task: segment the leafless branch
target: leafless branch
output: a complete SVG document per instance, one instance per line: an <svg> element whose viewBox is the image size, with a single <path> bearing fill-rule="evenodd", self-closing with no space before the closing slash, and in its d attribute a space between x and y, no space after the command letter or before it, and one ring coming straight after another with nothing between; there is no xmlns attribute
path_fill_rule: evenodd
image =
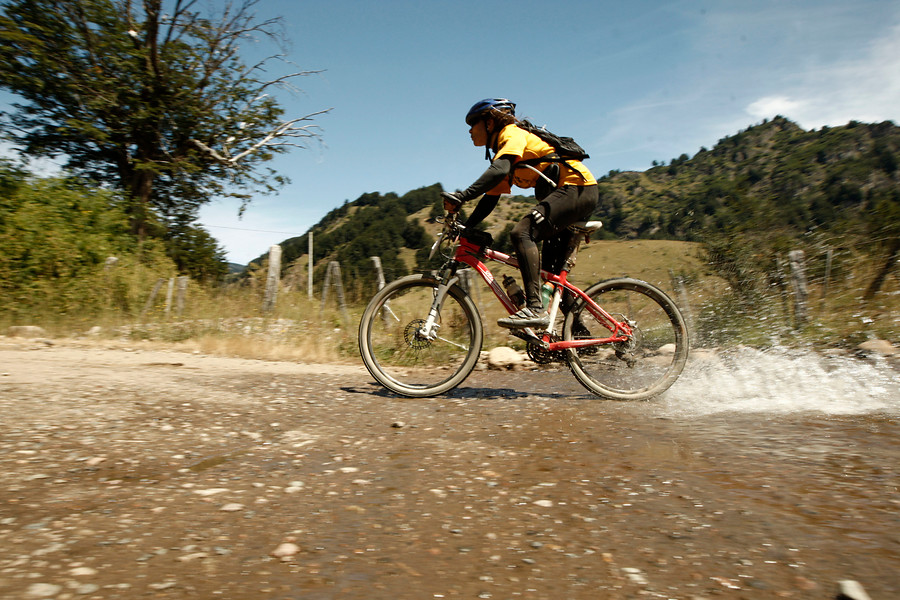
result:
<svg viewBox="0 0 900 600"><path fill-rule="evenodd" d="M315 130L319 128L314 125L297 125L311 120L315 117L330 112L331 108L313 113L300 118L290 120L282 123L246 148L233 156L229 150L227 143L222 144L223 153L218 151L202 141L195 139L190 140L198 148L205 152L214 159L230 167L237 167L240 161L264 148L305 147L301 144L292 142L289 139L308 138L318 138L319 134Z"/></svg>

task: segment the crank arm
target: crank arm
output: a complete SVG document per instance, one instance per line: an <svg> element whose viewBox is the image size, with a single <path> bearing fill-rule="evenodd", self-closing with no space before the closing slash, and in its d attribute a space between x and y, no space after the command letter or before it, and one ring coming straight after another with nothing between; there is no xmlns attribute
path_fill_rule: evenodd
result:
<svg viewBox="0 0 900 600"><path fill-rule="evenodd" d="M538 337L534 334L530 328L518 329L510 330L510 335L514 336L525 341L536 345L544 350L549 350L549 343Z"/></svg>

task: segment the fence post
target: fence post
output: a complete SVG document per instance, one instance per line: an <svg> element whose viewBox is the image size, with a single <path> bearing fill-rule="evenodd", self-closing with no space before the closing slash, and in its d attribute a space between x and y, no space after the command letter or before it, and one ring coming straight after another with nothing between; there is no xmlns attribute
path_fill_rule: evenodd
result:
<svg viewBox="0 0 900 600"><path fill-rule="evenodd" d="M683 277L675 274L671 269L669 272L673 287L678 298L678 304L690 333L693 334L694 328L693 316Z"/></svg>
<svg viewBox="0 0 900 600"><path fill-rule="evenodd" d="M471 279L470 284L470 288L468 292L473 299L477 306L483 310L484 309L481 300L481 287L478 276L475 271L472 271Z"/></svg>
<svg viewBox="0 0 900 600"><path fill-rule="evenodd" d="M328 291L331 286L332 270L332 263L329 263L326 269L326 273L325 278L323 285L322 298L320 309L320 311L323 311L327 300Z"/></svg>
<svg viewBox="0 0 900 600"><path fill-rule="evenodd" d="M458 285L469 295L470 277L471 271L468 269L461 269L457 271Z"/></svg>
<svg viewBox="0 0 900 600"><path fill-rule="evenodd" d="M377 288L379 291L384 288L386 284L383 272L381 261L379 255L370 257L374 264L376 272L376 276ZM382 319L384 320L386 327L389 323L389 317L388 312L390 309L390 301L385 301L381 309Z"/></svg>
<svg viewBox="0 0 900 600"><path fill-rule="evenodd" d="M181 316L183 312L186 298L187 289L189 281L189 276L179 276L177 282L176 311L177 316Z"/></svg>
<svg viewBox="0 0 900 600"><path fill-rule="evenodd" d="M264 312L271 312L275 307L280 277L282 250L279 245L274 245L270 247L268 269L265 293L263 308Z"/></svg>
<svg viewBox="0 0 900 600"><path fill-rule="evenodd" d="M313 231L310 229L308 237L308 297L311 301L313 297L313 277L314 261L313 252L314 248Z"/></svg>
<svg viewBox="0 0 900 600"><path fill-rule="evenodd" d="M348 323L350 320L346 305L339 261L334 261L330 264L333 266L334 273L333 277L339 304L343 315Z"/></svg>
<svg viewBox="0 0 900 600"><path fill-rule="evenodd" d="M779 255L776 258L775 282L780 300L783 318L789 325L792 321L792 313L790 303L790 295L787 289L787 277L786 273L788 268L784 258Z"/></svg>
<svg viewBox="0 0 900 600"><path fill-rule="evenodd" d="M168 285L164 312L167 317L170 314L172 305L173 295L174 290L175 278L171 277L168 281Z"/></svg>
<svg viewBox="0 0 900 600"><path fill-rule="evenodd" d="M826 261L824 279L822 294L823 299L827 297L828 293L828 289L830 284L830 279L832 267L833 259L833 248L828 248L826 252Z"/></svg>
<svg viewBox="0 0 900 600"><path fill-rule="evenodd" d="M371 259L373 261L376 272L377 289L380 291L385 285L385 280L384 276L381 262L380 257L376 256L372 256Z"/></svg>
<svg viewBox="0 0 900 600"><path fill-rule="evenodd" d="M794 297L795 319L797 327L806 323L808 319L808 310L807 303L808 297L807 280L805 266L805 253L801 250L794 250L789 253L789 258L791 273L791 285Z"/></svg>
<svg viewBox="0 0 900 600"><path fill-rule="evenodd" d="M330 261L327 269L325 281L323 288L322 301L320 311L324 309L327 298L329 287L334 287L337 295L339 305L346 321L350 322L349 314L346 307L342 282L339 262L335 261Z"/></svg>
<svg viewBox="0 0 900 600"><path fill-rule="evenodd" d="M141 318L143 318L146 314L152 307L159 292L165 280L164 278L159 278L156 282L149 296L141 313Z"/></svg>

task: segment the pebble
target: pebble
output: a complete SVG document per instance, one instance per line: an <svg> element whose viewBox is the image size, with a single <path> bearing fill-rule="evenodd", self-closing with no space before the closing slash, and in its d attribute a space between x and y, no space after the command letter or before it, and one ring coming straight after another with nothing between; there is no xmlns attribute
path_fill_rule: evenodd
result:
<svg viewBox="0 0 900 600"><path fill-rule="evenodd" d="M890 342L886 340L877 339L873 340L869 340L858 345L858 349L878 355L887 356L892 356L898 354L898 349Z"/></svg>
<svg viewBox="0 0 900 600"><path fill-rule="evenodd" d="M489 369L502 370L514 370L525 364L526 358L521 354L515 350L509 347L495 347L488 352L487 361Z"/></svg>
<svg viewBox="0 0 900 600"><path fill-rule="evenodd" d="M278 558L285 558L294 556L300 552L300 547L294 543L286 542L281 544L271 552L271 556Z"/></svg>
<svg viewBox="0 0 900 600"><path fill-rule="evenodd" d="M149 584L148 588L149 587L154 590L160 591L173 588L177 586L177 582L169 580L164 582Z"/></svg>
<svg viewBox="0 0 900 600"><path fill-rule="evenodd" d="M289 493L290 494L299 492L303 489L305 484L301 481L293 481L284 489L285 493Z"/></svg>
<svg viewBox="0 0 900 600"><path fill-rule="evenodd" d="M627 568L622 568L622 570L630 580L639 585L647 585L648 582L646 578L643 574L640 569L632 567L625 567Z"/></svg>
<svg viewBox="0 0 900 600"><path fill-rule="evenodd" d="M221 510L225 512L235 512L243 510L246 507L242 504L236 503L229 503L222 506Z"/></svg>
<svg viewBox="0 0 900 600"><path fill-rule="evenodd" d="M86 583L78 586L75 590L76 594L85 595L92 594L96 592L100 589L99 585L90 583Z"/></svg>
<svg viewBox="0 0 900 600"><path fill-rule="evenodd" d="M209 555L205 552L196 552L181 556L178 560L182 562L188 562L199 559L207 558Z"/></svg>
<svg viewBox="0 0 900 600"><path fill-rule="evenodd" d="M211 488L209 489L194 490L194 493L205 497L227 492L231 491L226 488Z"/></svg>
<svg viewBox="0 0 900 600"><path fill-rule="evenodd" d="M62 586L45 583L34 583L29 586L26 592L26 598L32 599L49 598L56 596L62 590Z"/></svg>
<svg viewBox="0 0 900 600"><path fill-rule="evenodd" d="M843 580L839 582L839 593L838 598L842 600L871 600L871 598L860 584L854 580Z"/></svg>

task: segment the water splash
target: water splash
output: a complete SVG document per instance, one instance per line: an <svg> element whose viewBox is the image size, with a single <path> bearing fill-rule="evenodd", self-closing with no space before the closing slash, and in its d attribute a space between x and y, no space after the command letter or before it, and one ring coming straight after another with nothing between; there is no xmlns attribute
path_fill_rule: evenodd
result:
<svg viewBox="0 0 900 600"><path fill-rule="evenodd" d="M883 359L871 361L845 355L829 356L806 350L776 348L763 351L750 348L739 348L728 352L712 353L697 352L680 378L663 399L668 412L685 416L728 412L785 414L810 411L838 415L850 415L874 413L900 414L900 371Z"/></svg>

